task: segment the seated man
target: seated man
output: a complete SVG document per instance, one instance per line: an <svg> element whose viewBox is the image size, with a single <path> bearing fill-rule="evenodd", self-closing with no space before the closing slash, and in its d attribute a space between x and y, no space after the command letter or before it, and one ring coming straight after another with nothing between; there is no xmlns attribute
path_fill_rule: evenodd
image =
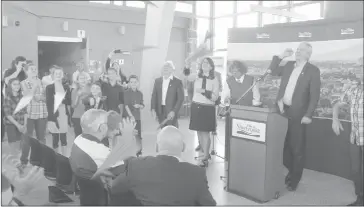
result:
<svg viewBox="0 0 364 207"><path fill-rule="evenodd" d="M155 157L150 156L130 159L126 161L126 171L115 178L111 185L111 195L115 196L130 192L134 194L137 200L143 205L158 205L162 206L177 205L183 206L198 205L214 206L216 203L209 191L206 174L204 169L192 164L181 161L181 156L185 146L183 139L183 135L175 126L165 126L157 136L157 151L158 155Z"/></svg>
<svg viewBox="0 0 364 207"><path fill-rule="evenodd" d="M103 110L95 109L90 109L84 113L84 114L81 118L81 125L83 133L75 139L74 144L71 149L70 164L73 172L77 177L80 188L80 197L81 205L107 205L107 193L99 179L91 180L91 179L98 169L104 162L109 155L111 150L102 143L103 140L109 137L111 138L116 136L120 131L119 127L121 122L121 116L114 112L107 112ZM133 136L134 125L130 122L124 122L123 135L121 136ZM117 163L113 166L117 166L124 163L121 159L120 163Z"/></svg>

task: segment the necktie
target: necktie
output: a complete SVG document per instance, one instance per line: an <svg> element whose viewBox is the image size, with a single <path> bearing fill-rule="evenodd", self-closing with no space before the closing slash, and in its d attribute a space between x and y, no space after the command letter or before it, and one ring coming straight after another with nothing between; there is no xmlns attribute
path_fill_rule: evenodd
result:
<svg viewBox="0 0 364 207"><path fill-rule="evenodd" d="M203 76L202 87L202 89L206 89L207 79L207 77L205 76Z"/></svg>

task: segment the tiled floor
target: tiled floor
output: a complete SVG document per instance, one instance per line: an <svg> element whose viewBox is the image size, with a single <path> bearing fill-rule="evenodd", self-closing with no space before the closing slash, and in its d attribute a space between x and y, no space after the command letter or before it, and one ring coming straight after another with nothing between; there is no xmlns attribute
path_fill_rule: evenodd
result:
<svg viewBox="0 0 364 207"><path fill-rule="evenodd" d="M353 185L351 181L339 177L313 171L304 170L303 178L296 192L283 192L279 199L270 201L262 205L345 205L355 200ZM224 163L221 158L213 157L207 171L207 175L211 192L216 200L218 205L261 205L245 198L223 191L224 183L219 177L224 174ZM144 155L155 155L156 130L157 124L150 120L143 121L143 139ZM23 199L25 204L32 205L44 205L42 204L55 205L48 202L48 191L47 186L53 184L45 178L30 195ZM193 159L196 155L194 149L197 144L196 134L192 131L188 130L188 119L180 119L180 128L186 136L186 142L187 148L183 156L183 160L193 163L197 162ZM221 121L218 128L219 137L216 143L216 147L218 154L223 155L224 151L224 136L222 136L224 131L224 123ZM72 129L69 133L68 140L71 145L74 139ZM68 205L78 205L77 197L70 196L76 201ZM2 148L3 153L7 151L7 147L5 143ZM47 139L47 144L50 145L51 140L49 136Z"/></svg>

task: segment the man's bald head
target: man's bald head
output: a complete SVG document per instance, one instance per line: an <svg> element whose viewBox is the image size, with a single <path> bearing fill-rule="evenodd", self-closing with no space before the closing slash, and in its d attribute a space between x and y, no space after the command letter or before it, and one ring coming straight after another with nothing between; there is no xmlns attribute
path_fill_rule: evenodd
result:
<svg viewBox="0 0 364 207"><path fill-rule="evenodd" d="M88 109L82 116L80 122L83 131L88 132L98 132L99 129L102 124L107 124L108 113L106 111L98 109Z"/></svg>
<svg viewBox="0 0 364 207"><path fill-rule="evenodd" d="M158 133L157 138L157 150L158 154L168 155L175 156L180 156L183 151L184 151L185 147L184 141L184 137L180 130L177 128L173 126L166 126Z"/></svg>

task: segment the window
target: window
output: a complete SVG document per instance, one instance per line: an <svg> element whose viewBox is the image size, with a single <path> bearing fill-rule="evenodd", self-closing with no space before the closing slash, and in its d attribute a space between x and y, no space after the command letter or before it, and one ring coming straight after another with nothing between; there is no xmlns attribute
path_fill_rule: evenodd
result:
<svg viewBox="0 0 364 207"><path fill-rule="evenodd" d="M145 8L145 3L142 1L126 1L126 6L140 8Z"/></svg>
<svg viewBox="0 0 364 207"><path fill-rule="evenodd" d="M201 16L210 17L210 6L211 2L209 1L196 1L196 14L197 16Z"/></svg>
<svg viewBox="0 0 364 207"><path fill-rule="evenodd" d="M246 12L251 11L251 10L250 6L253 5L258 5L259 3L259 1L237 1L237 11L238 13L242 12Z"/></svg>
<svg viewBox="0 0 364 207"><path fill-rule="evenodd" d="M232 1L214 1L215 7L215 17L218 17L226 15L233 14L234 10L234 2Z"/></svg>
<svg viewBox="0 0 364 207"><path fill-rule="evenodd" d="M206 33L206 32L210 30L210 23L209 19L205 18L197 18L197 43L198 45L202 43L204 40Z"/></svg>
<svg viewBox="0 0 364 207"><path fill-rule="evenodd" d="M90 1L88 2L95 3L108 4L110 4L110 1Z"/></svg>
<svg viewBox="0 0 364 207"><path fill-rule="evenodd" d="M287 18L287 17L276 15L269 14L267 13L263 13L262 18L262 22L263 26L265 25L279 23L286 23L288 21Z"/></svg>
<svg viewBox="0 0 364 207"><path fill-rule="evenodd" d="M193 9L192 4L188 3L178 2L176 2L176 6L175 11L190 13L194 12L193 11Z"/></svg>
<svg viewBox="0 0 364 207"><path fill-rule="evenodd" d="M283 6L288 4L288 1L262 1L263 4L262 5L266 7L272 7Z"/></svg>
<svg viewBox="0 0 364 207"><path fill-rule="evenodd" d="M290 10L294 12L295 12L299 14L305 15L307 18L307 20L314 20L321 19L321 3L313 3L315 4L310 4L302 6L294 7ZM293 22L304 21L306 20L301 19L297 19L293 18L290 20Z"/></svg>
<svg viewBox="0 0 364 207"><path fill-rule="evenodd" d="M215 20L215 25L214 32L215 36L214 41L214 49L225 49L227 48L228 38L228 29L233 27L233 18L229 17L227 18L220 18Z"/></svg>
<svg viewBox="0 0 364 207"><path fill-rule="evenodd" d="M113 1L114 5L121 6L124 4L124 1Z"/></svg>
<svg viewBox="0 0 364 207"><path fill-rule="evenodd" d="M257 27L259 26L258 21L258 13L256 12L247 14L241 15L240 14L237 18L237 27Z"/></svg>

